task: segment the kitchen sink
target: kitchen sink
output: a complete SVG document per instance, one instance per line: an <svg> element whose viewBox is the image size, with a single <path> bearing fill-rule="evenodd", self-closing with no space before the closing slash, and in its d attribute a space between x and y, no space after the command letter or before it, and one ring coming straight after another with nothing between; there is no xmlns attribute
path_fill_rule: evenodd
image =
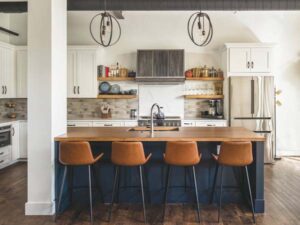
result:
<svg viewBox="0 0 300 225"><path fill-rule="evenodd" d="M179 131L179 127L154 127L154 131ZM149 127L133 127L135 128L131 128L127 131L149 131L152 129Z"/></svg>

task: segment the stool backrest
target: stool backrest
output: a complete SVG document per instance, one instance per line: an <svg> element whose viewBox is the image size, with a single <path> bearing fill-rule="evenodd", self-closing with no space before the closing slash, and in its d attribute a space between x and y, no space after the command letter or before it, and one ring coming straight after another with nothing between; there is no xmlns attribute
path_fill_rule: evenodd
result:
<svg viewBox="0 0 300 225"><path fill-rule="evenodd" d="M195 142L188 142L176 141L167 142L167 143L165 155L165 162L169 164L183 166L194 165L200 162L200 158L197 145L197 143Z"/></svg>
<svg viewBox="0 0 300 225"><path fill-rule="evenodd" d="M250 142L223 142L221 145L220 153L219 155L218 162L225 165L234 166L245 166L250 164L253 162L252 147L252 143Z"/></svg>
<svg viewBox="0 0 300 225"><path fill-rule="evenodd" d="M59 160L62 164L67 165L88 165L94 162L94 157L93 157L89 142L60 142L59 156Z"/></svg>
<svg viewBox="0 0 300 225"><path fill-rule="evenodd" d="M141 142L113 142L112 145L112 152L111 159L114 164L124 166L132 166L141 165L145 163L146 159L143 146Z"/></svg>

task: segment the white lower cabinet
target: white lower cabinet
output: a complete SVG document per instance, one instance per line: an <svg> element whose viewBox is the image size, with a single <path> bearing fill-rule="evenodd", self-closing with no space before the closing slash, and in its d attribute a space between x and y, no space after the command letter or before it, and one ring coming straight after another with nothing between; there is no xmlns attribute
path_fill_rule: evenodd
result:
<svg viewBox="0 0 300 225"><path fill-rule="evenodd" d="M185 127L226 127L227 125L227 121L225 120L183 120L182 122L182 126Z"/></svg>
<svg viewBox="0 0 300 225"><path fill-rule="evenodd" d="M13 122L11 126L11 135L12 153L12 160L15 161L19 158L20 158L20 129L19 122Z"/></svg>
<svg viewBox="0 0 300 225"><path fill-rule="evenodd" d="M12 160L12 146L5 146L7 147L2 147L0 151L0 169L1 169L11 164Z"/></svg>
<svg viewBox="0 0 300 225"><path fill-rule="evenodd" d="M106 122L93 122L93 127L122 127L124 126L124 122L119 121L115 122L117 121L108 121Z"/></svg>
<svg viewBox="0 0 300 225"><path fill-rule="evenodd" d="M19 124L19 158L23 159L26 158L27 158L27 142L28 132L27 125L27 121L20 121Z"/></svg>
<svg viewBox="0 0 300 225"><path fill-rule="evenodd" d="M70 120L67 122L67 126L70 127L133 127L138 126L138 124L137 120L130 121L122 120L117 120L94 121L90 121L74 120Z"/></svg>
<svg viewBox="0 0 300 225"><path fill-rule="evenodd" d="M91 127L93 126L93 122L91 121L68 121L67 124L68 127Z"/></svg>

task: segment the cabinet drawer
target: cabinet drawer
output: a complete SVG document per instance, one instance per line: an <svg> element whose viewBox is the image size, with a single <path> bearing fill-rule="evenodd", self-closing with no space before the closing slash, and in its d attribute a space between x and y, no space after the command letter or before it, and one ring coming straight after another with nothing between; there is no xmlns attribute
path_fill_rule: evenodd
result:
<svg viewBox="0 0 300 225"><path fill-rule="evenodd" d="M8 156L11 156L11 146L8 146L0 148L0 161Z"/></svg>
<svg viewBox="0 0 300 225"><path fill-rule="evenodd" d="M124 123L122 122L116 122L109 121L105 122L93 122L93 127L120 127L124 126Z"/></svg>
<svg viewBox="0 0 300 225"><path fill-rule="evenodd" d="M196 126L196 125L195 121L183 121L182 123L182 127L192 127Z"/></svg>
<svg viewBox="0 0 300 225"><path fill-rule="evenodd" d="M200 122L196 122L196 126L199 127L226 127L226 122L224 121L198 121Z"/></svg>
<svg viewBox="0 0 300 225"><path fill-rule="evenodd" d="M4 156L6 157L0 158L0 169L5 167L9 165L11 162L11 155L10 154L8 155Z"/></svg>
<svg viewBox="0 0 300 225"><path fill-rule="evenodd" d="M136 121L127 121L129 122L124 122L124 126L127 127L133 127L138 126L138 122Z"/></svg>
<svg viewBox="0 0 300 225"><path fill-rule="evenodd" d="M92 127L93 125L93 123L92 122L84 121L68 121L67 124L68 127Z"/></svg>

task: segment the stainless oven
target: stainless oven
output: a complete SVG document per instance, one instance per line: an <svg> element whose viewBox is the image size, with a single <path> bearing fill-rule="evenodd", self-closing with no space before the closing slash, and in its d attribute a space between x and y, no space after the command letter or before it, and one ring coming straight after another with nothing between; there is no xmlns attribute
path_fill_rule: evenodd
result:
<svg viewBox="0 0 300 225"><path fill-rule="evenodd" d="M11 134L12 130L10 125L8 126L6 126L0 127L0 148L11 145Z"/></svg>

